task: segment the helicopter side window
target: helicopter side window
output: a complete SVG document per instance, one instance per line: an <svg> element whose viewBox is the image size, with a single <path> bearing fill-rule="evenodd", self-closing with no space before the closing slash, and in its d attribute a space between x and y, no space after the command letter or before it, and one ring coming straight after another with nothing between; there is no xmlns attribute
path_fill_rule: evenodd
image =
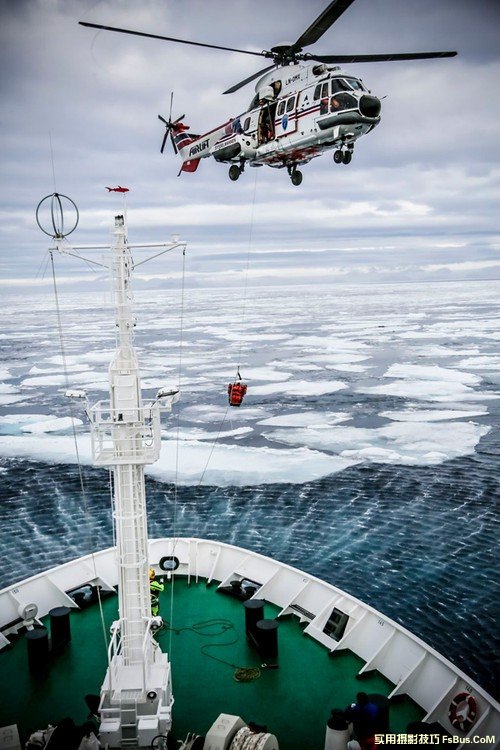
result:
<svg viewBox="0 0 500 750"><path fill-rule="evenodd" d="M259 102L259 94L256 94L252 100L249 106L249 110L255 109L258 106Z"/></svg>
<svg viewBox="0 0 500 750"><path fill-rule="evenodd" d="M321 92L322 84L317 84L314 91L314 100L316 100L320 98L321 96Z"/></svg>
<svg viewBox="0 0 500 750"><path fill-rule="evenodd" d="M279 117L283 115L285 110L285 100L284 100L280 102L278 106L277 115Z"/></svg>
<svg viewBox="0 0 500 750"><path fill-rule="evenodd" d="M251 118L249 117L247 117L244 122L243 128L243 132L247 133L248 129L249 131Z"/></svg>
<svg viewBox="0 0 500 750"><path fill-rule="evenodd" d="M328 81L322 84L321 97L324 98L324 97L328 97L329 93L329 85Z"/></svg>
<svg viewBox="0 0 500 750"><path fill-rule="evenodd" d="M336 78L331 80L331 90L332 94L338 93L338 92L342 91L349 90L349 88L343 80Z"/></svg>
<svg viewBox="0 0 500 750"><path fill-rule="evenodd" d="M292 111L294 109L295 101L295 96L293 96L288 100L286 108L287 113Z"/></svg>

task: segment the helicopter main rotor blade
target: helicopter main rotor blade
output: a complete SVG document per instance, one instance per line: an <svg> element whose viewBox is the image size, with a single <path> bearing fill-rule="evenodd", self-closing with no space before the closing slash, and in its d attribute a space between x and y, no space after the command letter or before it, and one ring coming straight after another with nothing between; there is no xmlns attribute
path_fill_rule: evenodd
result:
<svg viewBox="0 0 500 750"><path fill-rule="evenodd" d="M457 51L439 51L437 52L403 53L385 54L349 55L322 55L306 54L305 59L328 63L361 63L366 62L389 61L412 60L453 57L457 55Z"/></svg>
<svg viewBox="0 0 500 750"><path fill-rule="evenodd" d="M316 19L309 27L297 40L292 46L292 49L299 50L316 42L331 26L350 6L355 0L333 0L328 6Z"/></svg>
<svg viewBox="0 0 500 750"><path fill-rule="evenodd" d="M242 81L234 85L227 90L222 93L227 94L233 93L241 88L250 82L261 76L265 73L275 68L275 64L272 65L258 71Z"/></svg>
<svg viewBox="0 0 500 750"><path fill-rule="evenodd" d="M163 40L190 45L235 52L257 56L267 56L264 52L253 51L197 42L189 40L182 39L142 32L132 30L85 22L79 22L80 25L87 27L144 37Z"/></svg>
<svg viewBox="0 0 500 750"><path fill-rule="evenodd" d="M169 130L168 128L165 132L162 142L160 150L160 153L163 154L164 150L167 140L169 134Z"/></svg>

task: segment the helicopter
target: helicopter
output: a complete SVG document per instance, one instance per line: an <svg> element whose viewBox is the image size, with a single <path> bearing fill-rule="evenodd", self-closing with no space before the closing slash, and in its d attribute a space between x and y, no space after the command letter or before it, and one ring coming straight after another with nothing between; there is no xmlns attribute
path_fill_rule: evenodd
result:
<svg viewBox="0 0 500 750"><path fill-rule="evenodd" d="M233 93L258 78L254 96L245 112L202 134L194 134L183 121L185 114L172 121L172 96L168 119L157 115L166 127L160 150L162 154L169 136L176 154L180 156L182 163L179 173L196 171L202 158L213 157L217 162L229 164L229 179L237 181L247 166L258 167L265 165L280 169L286 169L293 185L301 185L303 176L298 168L327 151L334 150L333 159L336 164L347 164L351 162L356 141L373 130L381 120L381 100L370 92L360 78L342 70L338 64L454 57L457 51L375 54L333 55L304 52L304 48L316 43L355 0L333 0L294 43L283 42L264 51L246 50L85 22L79 23L87 27L184 44L262 57L272 60L271 64L230 87L223 94Z"/></svg>

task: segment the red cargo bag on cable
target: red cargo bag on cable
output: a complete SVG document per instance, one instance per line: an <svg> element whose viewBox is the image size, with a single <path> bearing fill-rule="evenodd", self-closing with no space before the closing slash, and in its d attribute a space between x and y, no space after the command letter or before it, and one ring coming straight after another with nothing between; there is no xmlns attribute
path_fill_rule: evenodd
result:
<svg viewBox="0 0 500 750"><path fill-rule="evenodd" d="M238 382L228 384L228 390L229 402L230 406L240 407L247 390L247 385L243 383Z"/></svg>

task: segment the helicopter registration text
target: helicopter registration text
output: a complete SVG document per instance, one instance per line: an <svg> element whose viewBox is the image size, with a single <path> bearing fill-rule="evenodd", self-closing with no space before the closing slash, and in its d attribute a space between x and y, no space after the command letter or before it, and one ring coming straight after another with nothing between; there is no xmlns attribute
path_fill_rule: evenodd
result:
<svg viewBox="0 0 500 750"><path fill-rule="evenodd" d="M203 141L191 147L189 151L189 156L191 157L196 155L208 148L209 143L209 139L208 138Z"/></svg>

